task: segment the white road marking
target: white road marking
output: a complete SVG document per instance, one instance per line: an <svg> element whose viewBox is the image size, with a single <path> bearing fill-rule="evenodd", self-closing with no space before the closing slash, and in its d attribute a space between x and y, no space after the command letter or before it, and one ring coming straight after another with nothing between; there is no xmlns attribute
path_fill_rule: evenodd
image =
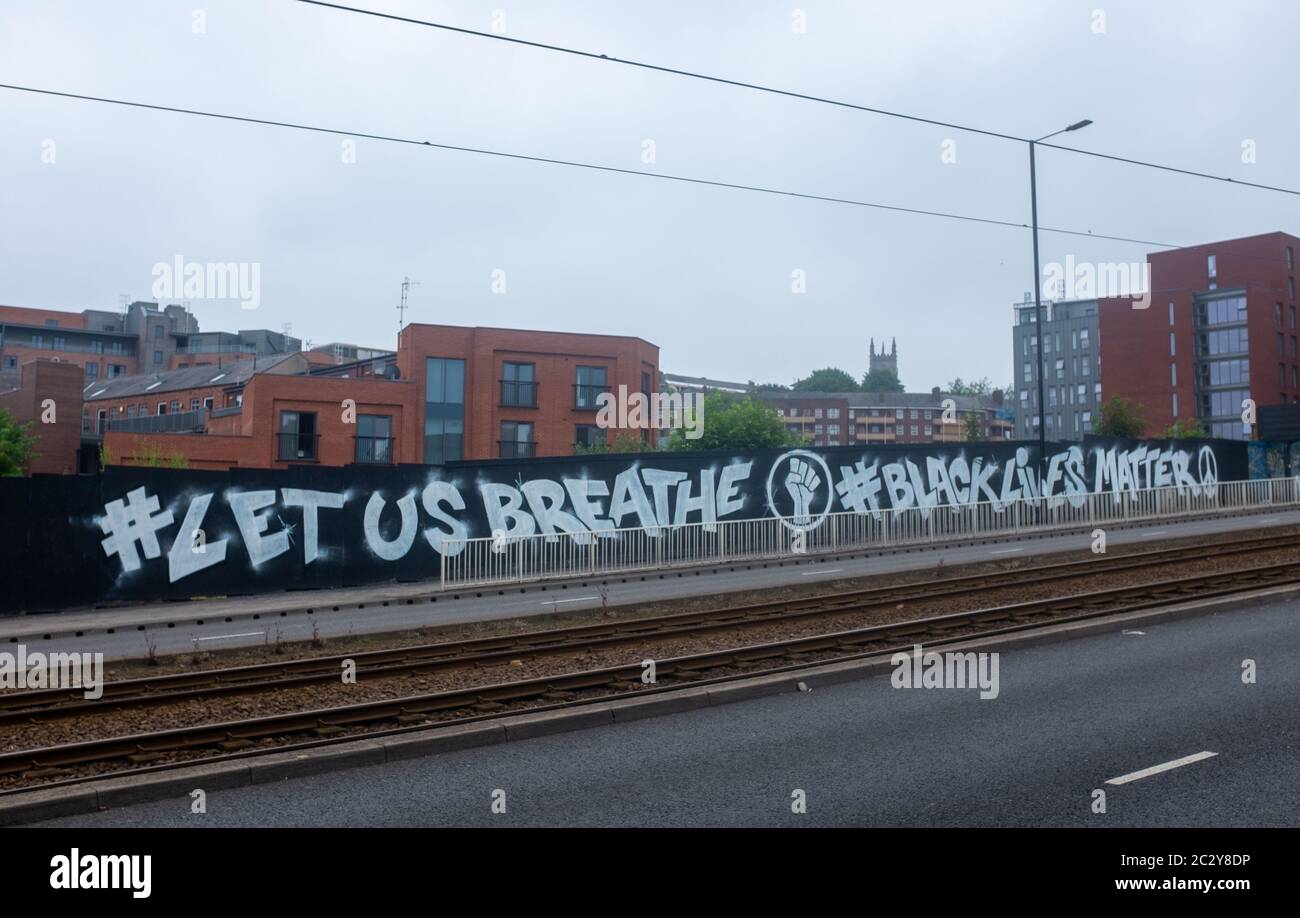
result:
<svg viewBox="0 0 1300 918"><path fill-rule="evenodd" d="M1120 785L1132 782L1183 766L1216 756L1217 753L1206 751L1201 752L1131 773L1104 782L1111 785Z"/></svg>
<svg viewBox="0 0 1300 918"><path fill-rule="evenodd" d="M1158 531L1141 533L1140 536L1141 538L1145 538L1167 534L1168 530L1162 530Z"/></svg>
<svg viewBox="0 0 1300 918"><path fill-rule="evenodd" d="M1137 630L1130 630L1126 629L1122 631L1122 634L1127 635L1140 635L1145 636L1145 632Z"/></svg>
<svg viewBox="0 0 1300 918"><path fill-rule="evenodd" d="M801 576L811 576L842 572L843 569L828 569L830 570L812 571L801 573Z"/></svg>
<svg viewBox="0 0 1300 918"><path fill-rule="evenodd" d="M590 597L581 597L568 599L543 601L541 605L554 604L559 604L583 601L595 600L599 597L594 596Z"/></svg>
<svg viewBox="0 0 1300 918"><path fill-rule="evenodd" d="M1274 517L1269 518L1265 518L1258 521L1264 523L1273 523L1278 522L1278 518Z"/></svg>
<svg viewBox="0 0 1300 918"><path fill-rule="evenodd" d="M1018 548L1013 548L997 550L994 550L989 553L993 554L1000 554L1020 552L1024 551L1023 546Z"/></svg>
<svg viewBox="0 0 1300 918"><path fill-rule="evenodd" d="M194 638L195 641L206 641L257 636L261 636L265 635L266 631L256 631L236 634L209 636Z"/></svg>

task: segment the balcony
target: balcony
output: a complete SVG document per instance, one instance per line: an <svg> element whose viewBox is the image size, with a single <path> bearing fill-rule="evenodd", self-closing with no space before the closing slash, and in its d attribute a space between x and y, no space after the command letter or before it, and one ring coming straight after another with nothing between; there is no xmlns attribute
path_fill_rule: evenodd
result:
<svg viewBox="0 0 1300 918"><path fill-rule="evenodd" d="M366 464L395 464L395 437L355 436L355 462Z"/></svg>
<svg viewBox="0 0 1300 918"><path fill-rule="evenodd" d="M500 379L500 407L520 407L533 408L537 407L537 391L538 383L534 381L515 381Z"/></svg>
<svg viewBox="0 0 1300 918"><path fill-rule="evenodd" d="M595 410L599 407L597 401L600 394L611 392L611 387L606 384L574 384L574 407L579 410Z"/></svg>
<svg viewBox="0 0 1300 918"><path fill-rule="evenodd" d="M206 427L208 412L202 408L198 410L139 417L127 417L119 416L106 419L104 426L107 431L130 433L202 433ZM98 427L97 418L90 422ZM103 433L96 429L94 433Z"/></svg>
<svg viewBox="0 0 1300 918"><path fill-rule="evenodd" d="M319 434L283 432L277 434L277 461L290 461L315 462L319 460Z"/></svg>
<svg viewBox="0 0 1300 918"><path fill-rule="evenodd" d="M500 458L531 458L535 456L537 443L533 441L498 440Z"/></svg>

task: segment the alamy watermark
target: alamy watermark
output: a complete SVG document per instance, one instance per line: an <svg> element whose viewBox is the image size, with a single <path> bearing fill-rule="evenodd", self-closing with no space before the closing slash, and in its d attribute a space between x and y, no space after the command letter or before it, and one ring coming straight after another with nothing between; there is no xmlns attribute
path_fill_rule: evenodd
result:
<svg viewBox="0 0 1300 918"><path fill-rule="evenodd" d="M891 663L895 668L890 680L894 688L935 688L980 689L980 699L985 700L997 699L1000 691L999 676L999 653L953 652L924 652L922 645L916 644L910 653L902 650L891 657Z"/></svg>
<svg viewBox="0 0 1300 918"><path fill-rule="evenodd" d="M28 653L25 645L18 644L15 652L0 652L0 690L55 689L83 689L85 699L98 700L103 694L104 653L72 652Z"/></svg>
<svg viewBox="0 0 1300 918"><path fill-rule="evenodd" d="M702 393L654 393L629 392L627 385L620 385L617 392L600 392L595 399L597 408L596 425L602 429L648 429L665 426L683 430L687 439L701 438L704 418L704 397Z"/></svg>
<svg viewBox="0 0 1300 918"><path fill-rule="evenodd" d="M243 309L251 310L260 307L260 264L256 262L236 262L214 263L188 262L178 253L171 262L158 262L152 267L153 284L151 290L156 300L198 299L237 299Z"/></svg>
<svg viewBox="0 0 1300 918"><path fill-rule="evenodd" d="M1045 298L1061 300L1086 300L1102 298L1127 298L1132 300L1134 309L1148 309L1151 303L1149 266L1146 262L1122 263L1076 261L1073 255L1068 255L1064 263L1050 262L1043 266L1042 291Z"/></svg>

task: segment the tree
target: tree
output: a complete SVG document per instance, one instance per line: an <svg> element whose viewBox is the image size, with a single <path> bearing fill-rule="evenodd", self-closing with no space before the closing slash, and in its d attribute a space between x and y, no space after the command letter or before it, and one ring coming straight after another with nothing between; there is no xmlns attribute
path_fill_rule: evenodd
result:
<svg viewBox="0 0 1300 918"><path fill-rule="evenodd" d="M1134 438L1141 437L1147 426L1147 422L1142 416L1140 403L1118 396L1113 396L1100 406L1096 433L1101 436L1117 438Z"/></svg>
<svg viewBox="0 0 1300 918"><path fill-rule="evenodd" d="M27 432L29 424L19 425L6 410L0 407L0 476L10 477L23 475L31 455L34 439Z"/></svg>
<svg viewBox="0 0 1300 918"><path fill-rule="evenodd" d="M800 445L801 439L790 433L775 410L752 396L728 397L712 391L705 396L702 413L698 420L701 436L690 440L683 429L674 429L668 447L677 451L719 449L751 450Z"/></svg>
<svg viewBox="0 0 1300 918"><path fill-rule="evenodd" d="M983 438L979 416L977 412L970 411L965 413L962 422L964 440L968 442L980 442Z"/></svg>
<svg viewBox="0 0 1300 918"><path fill-rule="evenodd" d="M814 371L806 378L798 380L793 384L792 389L799 391L846 392L853 392L858 391L858 386L850 374L839 368L828 367Z"/></svg>
<svg viewBox="0 0 1300 918"><path fill-rule="evenodd" d="M760 384L750 379L747 384L750 392L757 394L772 394L786 392L790 391L790 387L784 384L770 383L764 383Z"/></svg>
<svg viewBox="0 0 1300 918"><path fill-rule="evenodd" d="M1163 431L1162 437L1169 439L1196 439L1205 438L1209 435L1199 419L1191 418L1177 421Z"/></svg>
<svg viewBox="0 0 1300 918"><path fill-rule="evenodd" d="M895 371L891 369L876 369L868 372L864 375L860 389L865 392L903 392L904 388Z"/></svg>
<svg viewBox="0 0 1300 918"><path fill-rule="evenodd" d="M629 430L624 430L615 434L612 438L608 437L588 445L574 444L574 455L599 455L617 453L634 453L651 451L652 447L639 433Z"/></svg>
<svg viewBox="0 0 1300 918"><path fill-rule="evenodd" d="M993 391L990 378L986 377L967 383L958 377L947 384L943 391L950 394L966 396L988 396Z"/></svg>

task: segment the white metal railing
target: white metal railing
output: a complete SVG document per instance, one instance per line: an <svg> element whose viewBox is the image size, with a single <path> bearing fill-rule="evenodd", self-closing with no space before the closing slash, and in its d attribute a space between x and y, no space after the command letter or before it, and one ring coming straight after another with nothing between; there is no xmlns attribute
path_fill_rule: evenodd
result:
<svg viewBox="0 0 1300 918"><path fill-rule="evenodd" d="M606 529L595 532L540 534L444 540L440 557L441 589L577 577L815 554L1022 533L1045 530L1300 505L1300 477L1291 478L1222 482L1206 487L1175 486L1122 492L1095 493L897 510L828 513L819 523L776 517L641 528Z"/></svg>

